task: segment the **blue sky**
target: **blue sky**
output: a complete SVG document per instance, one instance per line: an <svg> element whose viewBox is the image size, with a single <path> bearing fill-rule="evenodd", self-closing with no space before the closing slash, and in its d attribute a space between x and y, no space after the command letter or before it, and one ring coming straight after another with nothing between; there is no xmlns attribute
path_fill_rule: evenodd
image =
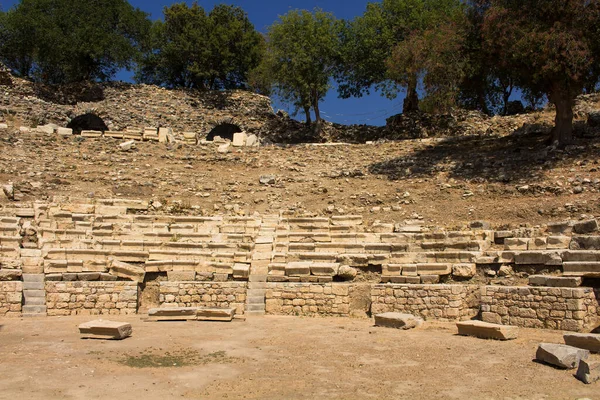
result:
<svg viewBox="0 0 600 400"><path fill-rule="evenodd" d="M265 32L267 27L277 20L278 16L284 14L292 9L306 9L311 10L317 7L332 13L338 18L350 19L363 13L366 7L367 1L363 0L253 0L221 1L206 0L197 2L208 11L218 4L223 3L236 5L242 7L247 13L257 30ZM347 124L358 124L385 125L385 119L392 115L400 113L402 109L403 93L394 100L389 100L376 93L361 98L339 99L335 90L331 90L321 104L321 112L324 118L330 121ZM152 0L129 0L132 5L149 13L152 19L161 19L163 7L182 1ZM1 7L5 10L18 3L18 0L0 0ZM130 80L132 74L125 71L116 77L121 80ZM288 109L285 105L274 102L274 109ZM303 113L299 113L296 118L304 120ZM189 5L193 1L186 1Z"/></svg>

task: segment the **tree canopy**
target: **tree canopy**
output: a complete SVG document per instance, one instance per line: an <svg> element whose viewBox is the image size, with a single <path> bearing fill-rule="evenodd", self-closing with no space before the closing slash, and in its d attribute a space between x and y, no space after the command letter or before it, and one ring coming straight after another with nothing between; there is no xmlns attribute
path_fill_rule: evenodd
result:
<svg viewBox="0 0 600 400"><path fill-rule="evenodd" d="M104 0L90 1L68 0L23 0L0 17L0 60L20 75L49 83L62 83L85 80L107 80L113 77L119 69L131 67L139 42L145 35L150 25L147 14L133 7L125 0Z"/></svg>
<svg viewBox="0 0 600 400"><path fill-rule="evenodd" d="M596 0L535 0L524 2L513 0L490 0L484 2L486 10L484 15L483 34L485 44L493 56L519 87L523 88L534 94L545 94L556 108L556 118L552 141L563 145L572 142L574 99L588 86L594 87L600 76L600 2Z"/></svg>
<svg viewBox="0 0 600 400"><path fill-rule="evenodd" d="M339 29L339 23L332 14L317 9L312 12L295 10L289 12L268 29L267 40L267 51L260 71L263 77L263 83L266 79L281 98L299 109L303 109L306 113L307 123L311 123L310 108L314 110L317 123L321 120L319 104L330 88L330 81L333 76L339 57L338 35Z"/></svg>
<svg viewBox="0 0 600 400"><path fill-rule="evenodd" d="M218 5L207 15L204 9L195 2L190 6L184 3L175 4L164 9L164 21L156 21L145 44L144 53L140 61L136 76L138 81L172 87L180 87L202 89L227 89L247 87L248 73L260 63L264 49L264 40L261 34L257 32L245 13L241 8L227 5Z"/></svg>
<svg viewBox="0 0 600 400"><path fill-rule="evenodd" d="M406 88L407 94L403 111L418 109L418 97L417 88L419 81L419 72L425 70L414 64L423 60L427 54L424 50L419 54L407 54L411 51L417 51L416 47L423 47L425 36L433 34L433 29L448 23L460 15L462 8L460 0L384 0L376 3L368 3L364 14L346 23L342 33L341 50L342 57L337 74L340 96L344 98L353 96L358 97L369 93L373 87L392 99L397 96L399 86ZM403 63L395 65L391 74L389 67L393 57L394 50L398 51L397 56L402 55ZM405 60L404 57L412 58L413 62ZM399 45L404 47L397 49Z"/></svg>

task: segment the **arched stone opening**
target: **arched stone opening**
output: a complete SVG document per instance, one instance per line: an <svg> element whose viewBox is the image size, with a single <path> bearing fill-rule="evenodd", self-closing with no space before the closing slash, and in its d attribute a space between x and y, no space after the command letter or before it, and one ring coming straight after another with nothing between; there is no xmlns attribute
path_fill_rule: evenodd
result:
<svg viewBox="0 0 600 400"><path fill-rule="evenodd" d="M243 131L238 125L230 123L221 123L213 128L209 133L205 139L209 141L213 141L216 136L232 141L234 134Z"/></svg>
<svg viewBox="0 0 600 400"><path fill-rule="evenodd" d="M71 128L74 134L81 134L81 131L85 130L102 131L109 131L108 127L100 117L96 115L91 113L87 113L76 117L71 120L67 126L67 128Z"/></svg>

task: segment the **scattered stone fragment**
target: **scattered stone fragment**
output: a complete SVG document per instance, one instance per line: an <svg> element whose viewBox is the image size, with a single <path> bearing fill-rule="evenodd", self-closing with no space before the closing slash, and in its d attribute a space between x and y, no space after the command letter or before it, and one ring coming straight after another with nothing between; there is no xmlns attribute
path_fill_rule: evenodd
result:
<svg viewBox="0 0 600 400"><path fill-rule="evenodd" d="M273 184L277 183L276 182L276 177L273 175L263 175L259 177L259 182L264 185Z"/></svg>
<svg viewBox="0 0 600 400"><path fill-rule="evenodd" d="M589 351L566 345L549 343L541 343L538 348L536 354L536 360L564 369L571 369L576 368L581 360L586 360L589 356Z"/></svg>
<svg viewBox="0 0 600 400"><path fill-rule="evenodd" d="M103 320L102 319L84 323L79 325L79 330L82 338L87 339L107 339L122 340L132 335L132 326L128 323Z"/></svg>
<svg viewBox="0 0 600 400"><path fill-rule="evenodd" d="M355 268L345 265L343 265L339 267L337 275L341 278L345 280L352 280L357 276L358 272Z"/></svg>
<svg viewBox="0 0 600 400"><path fill-rule="evenodd" d="M580 380L586 384L591 384L595 382L600 381L600 362L593 362L585 360L581 360L579 363L578 369L575 376Z"/></svg>
<svg viewBox="0 0 600 400"><path fill-rule="evenodd" d="M133 140L129 140L131 141L124 142L118 145L122 151L129 151L135 147L135 141Z"/></svg>
<svg viewBox="0 0 600 400"><path fill-rule="evenodd" d="M473 336L484 339L507 340L517 339L518 333L518 327L514 326L489 323L481 321L464 321L456 323L459 335L469 336Z"/></svg>
<svg viewBox="0 0 600 400"><path fill-rule="evenodd" d="M384 313L375 315L375 326L378 326L392 328L407 330L421 326L423 322L423 318L412 316L414 315L394 312Z"/></svg>
<svg viewBox="0 0 600 400"><path fill-rule="evenodd" d="M229 152L230 150L231 145L228 141L228 143L223 144L219 146L217 150L219 154L220 153L225 154Z"/></svg>
<svg viewBox="0 0 600 400"><path fill-rule="evenodd" d="M8 185L3 185L2 187L4 195L10 200L14 200L14 186L11 184L6 184Z"/></svg>
<svg viewBox="0 0 600 400"><path fill-rule="evenodd" d="M594 353L600 353L600 334L588 333L568 333L563 336L566 345L567 345L587 350Z"/></svg>

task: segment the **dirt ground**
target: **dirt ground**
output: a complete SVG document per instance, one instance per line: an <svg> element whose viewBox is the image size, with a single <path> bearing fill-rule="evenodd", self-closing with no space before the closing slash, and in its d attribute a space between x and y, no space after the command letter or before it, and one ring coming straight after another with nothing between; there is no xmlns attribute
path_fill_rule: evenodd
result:
<svg viewBox="0 0 600 400"><path fill-rule="evenodd" d="M110 318L133 323L133 336L123 341L81 340L76 325L91 319L84 317L0 320L0 399L163 399L178 398L211 399L536 399L600 399L600 384L585 385L572 376L574 371L559 370L533 361L538 342L562 342L561 332L521 329L518 340L506 342L492 341L457 336L455 324L431 322L416 330L406 331L375 327L369 319L276 317L255 317L229 323L191 322L148 323L137 316ZM600 355L592 355L593 359L600 360Z"/></svg>

